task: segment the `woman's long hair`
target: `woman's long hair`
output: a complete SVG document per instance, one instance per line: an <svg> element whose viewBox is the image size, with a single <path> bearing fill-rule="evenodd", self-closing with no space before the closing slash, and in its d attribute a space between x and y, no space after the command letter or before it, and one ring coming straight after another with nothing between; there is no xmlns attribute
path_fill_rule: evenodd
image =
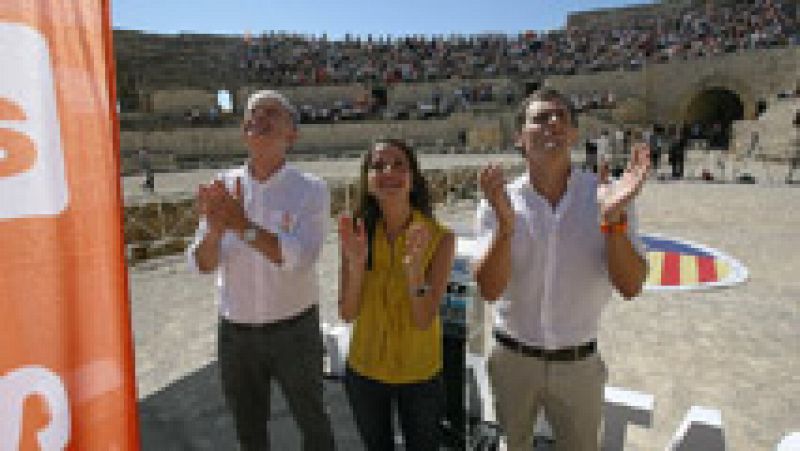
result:
<svg viewBox="0 0 800 451"><path fill-rule="evenodd" d="M427 183L421 171L414 151L404 140L391 138L376 140L362 158L359 185L359 198L354 216L364 221L367 238L368 251L367 256L367 269L372 269L372 250L376 227L382 216L378 201L369 191L368 186L369 171L373 153L376 148L383 146L393 146L403 151L409 164L409 170L411 174L411 189L409 195L409 200L412 210L417 210L427 217L433 219L433 211L430 198L430 194Z"/></svg>

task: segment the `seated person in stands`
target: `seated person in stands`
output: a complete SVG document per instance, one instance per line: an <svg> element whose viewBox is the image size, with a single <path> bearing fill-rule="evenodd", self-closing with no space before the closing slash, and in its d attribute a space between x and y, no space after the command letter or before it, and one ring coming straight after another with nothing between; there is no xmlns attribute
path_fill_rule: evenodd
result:
<svg viewBox="0 0 800 451"><path fill-rule="evenodd" d="M406 450L438 450L440 441L439 423L444 411L441 375L443 367L442 338L439 303L444 293L454 259L455 235L434 219L428 188L412 149L402 140L388 139L379 141L365 154L361 167L360 200L353 218L342 217L339 227L341 251L339 310L342 319L355 322L347 363L345 386L358 430L368 450L394 450L394 437L391 406L396 403Z"/></svg>

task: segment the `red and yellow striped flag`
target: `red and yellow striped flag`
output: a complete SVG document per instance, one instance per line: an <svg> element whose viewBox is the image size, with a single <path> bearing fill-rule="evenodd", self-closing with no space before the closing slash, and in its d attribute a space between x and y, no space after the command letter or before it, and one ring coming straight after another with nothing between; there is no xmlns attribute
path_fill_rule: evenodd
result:
<svg viewBox="0 0 800 451"><path fill-rule="evenodd" d="M654 235L641 235L647 249L647 257L649 270L645 283L645 287L650 289L669 288L678 288L682 289L727 286L744 281L747 276L747 270L736 260L716 250L685 241Z"/></svg>

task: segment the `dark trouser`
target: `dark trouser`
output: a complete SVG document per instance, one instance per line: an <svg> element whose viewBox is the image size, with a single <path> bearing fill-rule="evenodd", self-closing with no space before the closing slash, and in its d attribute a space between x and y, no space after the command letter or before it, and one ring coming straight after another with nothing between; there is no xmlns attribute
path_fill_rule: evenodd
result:
<svg viewBox="0 0 800 451"><path fill-rule="evenodd" d="M440 373L426 381L416 383L398 384L385 383L362 376L348 367L345 378L345 387L359 433L368 451L390 451L395 449L392 416L392 402L396 403L403 437L406 449L412 451L439 450L440 432L439 425L442 418L442 407L443 392Z"/></svg>
<svg viewBox="0 0 800 451"><path fill-rule="evenodd" d="M323 404L323 388L322 373L323 349L317 305L292 318L273 323L258 325L243 325L220 319L218 350L223 390L228 405L232 412L239 441L243 450L269 450L268 422L270 415L270 397L271 379L275 380L283 392L301 433L304 450L334 450L334 442L330 423Z"/></svg>
<svg viewBox="0 0 800 451"><path fill-rule="evenodd" d="M656 150L655 148L651 147L651 151L650 155L651 159L651 166L656 172L659 168L661 160L661 155L660 151Z"/></svg>

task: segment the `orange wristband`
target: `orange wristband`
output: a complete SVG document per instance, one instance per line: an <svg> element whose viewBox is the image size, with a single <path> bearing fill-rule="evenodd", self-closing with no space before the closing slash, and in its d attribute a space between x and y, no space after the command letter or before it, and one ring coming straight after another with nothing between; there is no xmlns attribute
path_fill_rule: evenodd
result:
<svg viewBox="0 0 800 451"><path fill-rule="evenodd" d="M627 227L628 223L627 220L627 216L623 213L619 222L611 223L601 222L600 227L600 231L604 234L614 234L623 233L627 232Z"/></svg>

